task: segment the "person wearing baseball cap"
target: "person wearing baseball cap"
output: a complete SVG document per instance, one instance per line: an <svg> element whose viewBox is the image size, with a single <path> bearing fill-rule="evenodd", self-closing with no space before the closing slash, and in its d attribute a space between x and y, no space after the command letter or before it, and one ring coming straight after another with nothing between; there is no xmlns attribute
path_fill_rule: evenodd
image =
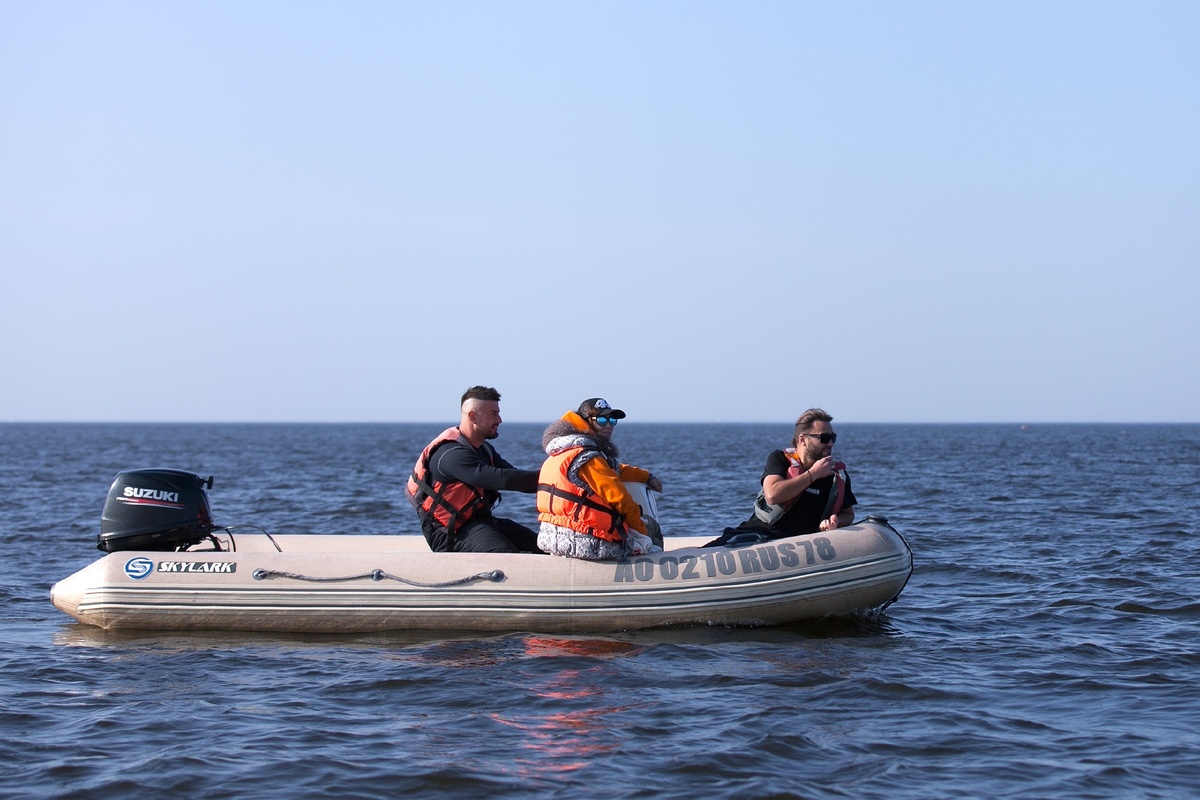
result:
<svg viewBox="0 0 1200 800"><path fill-rule="evenodd" d="M549 554L593 560L623 559L630 554L640 554L662 549L661 533L651 517L643 517L640 507L623 485L624 481L646 483L650 489L662 492L662 482L645 469L619 462L617 447L611 440L616 423L626 417L625 411L614 408L603 397L584 400L575 411L569 411L547 428L543 435L543 446L548 456L539 473L537 498L540 526L537 546Z"/></svg>
<svg viewBox="0 0 1200 800"><path fill-rule="evenodd" d="M623 419L627 416L624 411L617 409L613 409L605 399L601 398L590 398L582 402L577 411L580 416L586 419L595 419L602 416L608 417L617 420Z"/></svg>

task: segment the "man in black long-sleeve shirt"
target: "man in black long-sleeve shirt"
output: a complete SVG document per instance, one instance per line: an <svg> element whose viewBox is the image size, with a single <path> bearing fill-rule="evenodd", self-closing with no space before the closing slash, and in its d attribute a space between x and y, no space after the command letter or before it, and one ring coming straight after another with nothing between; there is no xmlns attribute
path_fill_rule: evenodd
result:
<svg viewBox="0 0 1200 800"><path fill-rule="evenodd" d="M432 550L444 552L539 552L536 533L514 521L493 516L492 508L500 499L500 490L536 493L538 470L519 470L501 457L488 441L497 437L500 423L499 394L494 388L475 386L463 394L460 424L443 432L421 453L409 483L408 494L421 520L423 532Z"/></svg>

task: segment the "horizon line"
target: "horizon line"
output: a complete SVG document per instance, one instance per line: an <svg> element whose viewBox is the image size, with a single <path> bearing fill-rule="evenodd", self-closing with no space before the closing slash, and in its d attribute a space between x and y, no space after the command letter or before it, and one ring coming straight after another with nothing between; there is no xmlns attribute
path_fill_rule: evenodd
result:
<svg viewBox="0 0 1200 800"><path fill-rule="evenodd" d="M445 419L441 420L138 420L102 419L88 420L52 419L0 420L2 425L210 425L444 425L453 423ZM1023 426L1046 425L1200 425L1200 420L1148 420L1128 421L1106 420L970 420L948 421L918 420L841 420L838 424L867 425L1010 425ZM622 420L622 426L646 424L667 425L768 425L781 424L792 425L795 421L783 420ZM504 424L525 425L550 424L542 421L530 420L504 420Z"/></svg>

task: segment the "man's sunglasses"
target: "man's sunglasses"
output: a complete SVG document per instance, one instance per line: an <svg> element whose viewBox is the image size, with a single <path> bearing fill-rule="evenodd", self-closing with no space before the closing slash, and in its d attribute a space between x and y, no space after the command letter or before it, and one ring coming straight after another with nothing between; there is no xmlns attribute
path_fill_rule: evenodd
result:
<svg viewBox="0 0 1200 800"><path fill-rule="evenodd" d="M813 434L809 433L799 434L802 436L820 439L819 440L821 444L828 444L835 443L837 439L837 433L828 433Z"/></svg>
<svg viewBox="0 0 1200 800"><path fill-rule="evenodd" d="M608 426L610 425L615 426L619 422L617 418L605 416L593 416L592 419L600 426Z"/></svg>

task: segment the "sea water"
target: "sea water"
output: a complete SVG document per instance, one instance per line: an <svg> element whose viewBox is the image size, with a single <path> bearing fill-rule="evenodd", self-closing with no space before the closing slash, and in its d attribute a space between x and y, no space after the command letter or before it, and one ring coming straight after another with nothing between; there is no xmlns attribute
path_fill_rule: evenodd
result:
<svg viewBox="0 0 1200 800"><path fill-rule="evenodd" d="M218 525L254 524L273 533L419 534L401 490L416 455L441 425L0 425L0 527L3 616L0 681L0 798L66 798L683 797L926 798L935 797L1138 798L1195 796L1200 782L1200 544L1200 425L871 425L839 423L836 453L849 468L860 514L886 515L913 547L916 571L899 601L884 614L851 616L776 628L696 627L595 636L447 633L303 636L237 633L107 632L79 624L50 606L49 586L102 555L94 547L107 488L118 470L166 466L215 476L210 498ZM614 433L625 461L650 468L666 485L657 506L666 535L714 535L748 516L767 453L788 443L790 425L621 424ZM495 445L517 466L538 466L541 425L505 423ZM510 492L497 513L533 525L533 498Z"/></svg>

